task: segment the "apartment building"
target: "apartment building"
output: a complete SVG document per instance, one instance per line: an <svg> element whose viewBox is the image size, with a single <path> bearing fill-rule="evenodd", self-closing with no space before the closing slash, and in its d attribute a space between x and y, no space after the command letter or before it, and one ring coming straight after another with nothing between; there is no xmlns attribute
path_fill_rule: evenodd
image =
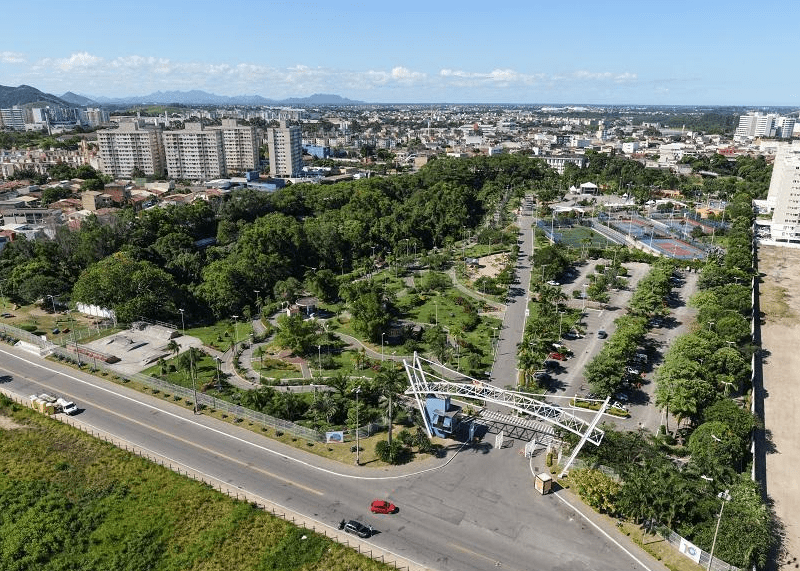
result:
<svg viewBox="0 0 800 571"><path fill-rule="evenodd" d="M10 129L22 131L25 130L25 126L26 122L31 122L26 120L26 116L25 109L18 106L12 106L14 107L0 109L0 127L5 127Z"/></svg>
<svg viewBox="0 0 800 571"><path fill-rule="evenodd" d="M259 169L259 147L255 128L250 126L242 126L238 124L236 119L222 119L222 126L217 128L222 131L226 172L233 173L238 173Z"/></svg>
<svg viewBox="0 0 800 571"><path fill-rule="evenodd" d="M275 177L291 178L300 176L303 167L302 154L302 136L300 126L287 127L285 121L281 121L280 127L267 129L267 140L269 155L271 175Z"/></svg>
<svg viewBox="0 0 800 571"><path fill-rule="evenodd" d="M770 231L770 239L776 242L800 244L800 145L782 144L778 149L774 165L767 199L767 203L773 204L774 208Z"/></svg>
<svg viewBox="0 0 800 571"><path fill-rule="evenodd" d="M216 129L204 129L201 123L187 122L183 130L167 131L162 132L163 144L167 173L170 178L193 180L207 180L227 176L222 130Z"/></svg>
<svg viewBox="0 0 800 571"><path fill-rule="evenodd" d="M795 119L791 117L786 117L775 114L766 114L754 112L740 117L738 126L734 134L734 140L739 140L760 137L768 137L791 138L795 127Z"/></svg>
<svg viewBox="0 0 800 571"><path fill-rule="evenodd" d="M119 127L115 129L98 131L97 136L102 171L116 178L121 177L129 178L134 169L139 169L147 175L156 176L162 176L165 167L163 143L160 129L144 127L143 123L137 120L121 121Z"/></svg>

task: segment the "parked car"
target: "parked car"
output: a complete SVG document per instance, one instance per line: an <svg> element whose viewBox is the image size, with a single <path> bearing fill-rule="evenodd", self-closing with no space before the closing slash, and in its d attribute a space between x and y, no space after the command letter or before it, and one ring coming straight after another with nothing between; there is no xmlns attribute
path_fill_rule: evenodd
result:
<svg viewBox="0 0 800 571"><path fill-rule="evenodd" d="M550 280L546 282L546 283L551 286L559 286L562 285L558 282L554 280Z"/></svg>
<svg viewBox="0 0 800 571"><path fill-rule="evenodd" d="M565 355L561 353L556 352L552 352L548 354L548 358L560 361L565 361L566 359Z"/></svg>
<svg viewBox="0 0 800 571"><path fill-rule="evenodd" d="M385 500L375 499L377 500L373 500L370 506L370 512L378 514L391 514L397 512L397 507L393 504Z"/></svg>
<svg viewBox="0 0 800 571"><path fill-rule="evenodd" d="M344 524L340 523L340 528L344 530L347 533L353 534L359 537L364 538L369 538L372 534L373 531L371 526L367 526L355 520L350 520L345 523L343 519Z"/></svg>
<svg viewBox="0 0 800 571"><path fill-rule="evenodd" d="M638 376L640 372L639 370L634 367L626 367L626 372L630 375Z"/></svg>
<svg viewBox="0 0 800 571"><path fill-rule="evenodd" d="M605 330L599 330L597 333L597 337L601 339L604 339L608 336Z"/></svg>
<svg viewBox="0 0 800 571"><path fill-rule="evenodd" d="M3 312L5 313L0 314L0 317L7 318L15 317L13 315L7 312Z"/></svg>

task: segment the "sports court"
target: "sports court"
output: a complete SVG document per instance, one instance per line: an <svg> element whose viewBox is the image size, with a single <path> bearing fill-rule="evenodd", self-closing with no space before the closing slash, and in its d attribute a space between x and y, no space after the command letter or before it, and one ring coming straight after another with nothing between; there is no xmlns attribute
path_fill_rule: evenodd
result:
<svg viewBox="0 0 800 571"><path fill-rule="evenodd" d="M643 240L651 247L672 258L686 260L703 258L706 255L704 251L686 242L673 238L655 237L650 240Z"/></svg>
<svg viewBox="0 0 800 571"><path fill-rule="evenodd" d="M592 247L607 247L615 244L606 237L591 228L583 226L574 226L572 227L559 227L554 230L554 240L566 246L578 248L587 246Z"/></svg>

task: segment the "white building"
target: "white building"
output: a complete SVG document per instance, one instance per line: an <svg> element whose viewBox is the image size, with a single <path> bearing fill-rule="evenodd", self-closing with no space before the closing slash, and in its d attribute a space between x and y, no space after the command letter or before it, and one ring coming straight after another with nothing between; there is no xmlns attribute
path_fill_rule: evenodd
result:
<svg viewBox="0 0 800 571"><path fill-rule="evenodd" d="M771 224L770 237L773 242L800 245L800 145L783 144L778 150L774 165L767 199L768 203L774 204L774 210Z"/></svg>
<svg viewBox="0 0 800 571"><path fill-rule="evenodd" d="M300 126L287 127L285 121L281 121L279 128L267 128L267 140L269 155L271 176L289 178L301 176L303 164L302 157L302 136Z"/></svg>
<svg viewBox="0 0 800 571"><path fill-rule="evenodd" d="M130 177L133 170L138 168L147 175L156 176L162 176L164 169L164 152L160 129L144 128L140 122L135 120L120 122L118 129L102 130L97 132L97 138L103 172L117 178Z"/></svg>
<svg viewBox="0 0 800 571"><path fill-rule="evenodd" d="M201 123L187 122L184 130L167 131L163 132L163 141L167 171L169 178L195 180L206 180L226 176L223 140L223 134L221 130L204 130Z"/></svg>
<svg viewBox="0 0 800 571"><path fill-rule="evenodd" d="M258 169L259 164L259 148L255 127L239 125L235 119L222 119L222 127L214 127L221 130L223 139L225 167L229 173L236 173Z"/></svg>
<svg viewBox="0 0 800 571"><path fill-rule="evenodd" d="M791 117L786 117L775 114L765 114L757 112L753 112L740 117L739 123L734 135L735 140L749 139L759 137L770 137L791 138L795 125L795 119Z"/></svg>

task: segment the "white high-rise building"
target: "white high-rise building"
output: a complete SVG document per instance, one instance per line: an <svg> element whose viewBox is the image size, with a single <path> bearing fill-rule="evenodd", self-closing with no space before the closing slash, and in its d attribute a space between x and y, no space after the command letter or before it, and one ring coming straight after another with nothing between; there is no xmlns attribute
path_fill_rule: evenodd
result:
<svg viewBox="0 0 800 571"><path fill-rule="evenodd" d="M201 123L186 122L184 130L163 131L163 141L167 171L169 178L195 180L208 180L226 176L225 159L222 131L217 129L204 130Z"/></svg>
<svg viewBox="0 0 800 571"><path fill-rule="evenodd" d="M233 174L257 169L259 165L259 150L255 127L239 125L236 119L222 119L222 126L212 128L222 130L226 171Z"/></svg>
<svg viewBox="0 0 800 571"><path fill-rule="evenodd" d="M267 128L267 141L268 145L271 175L275 177L283 177L288 178L300 176L303 167L302 154L302 136L300 126L287 127L285 121L281 121L279 128Z"/></svg>
<svg viewBox="0 0 800 571"><path fill-rule="evenodd" d="M160 129L144 128L141 122L136 120L121 121L117 129L97 131L97 136L102 172L115 177L130 177L134 169L138 169L150 176L162 176L164 169L164 152Z"/></svg>
<svg viewBox="0 0 800 571"><path fill-rule="evenodd" d="M774 204L774 209L771 226L770 236L773 241L800 244L800 145L792 145L787 143L779 146L774 165L767 199L768 203Z"/></svg>
<svg viewBox="0 0 800 571"><path fill-rule="evenodd" d="M794 118L781 116L777 114L765 114L757 112L753 112L746 115L740 116L739 123L734 134L734 140L740 140L758 137L770 137L791 138L794 127Z"/></svg>

